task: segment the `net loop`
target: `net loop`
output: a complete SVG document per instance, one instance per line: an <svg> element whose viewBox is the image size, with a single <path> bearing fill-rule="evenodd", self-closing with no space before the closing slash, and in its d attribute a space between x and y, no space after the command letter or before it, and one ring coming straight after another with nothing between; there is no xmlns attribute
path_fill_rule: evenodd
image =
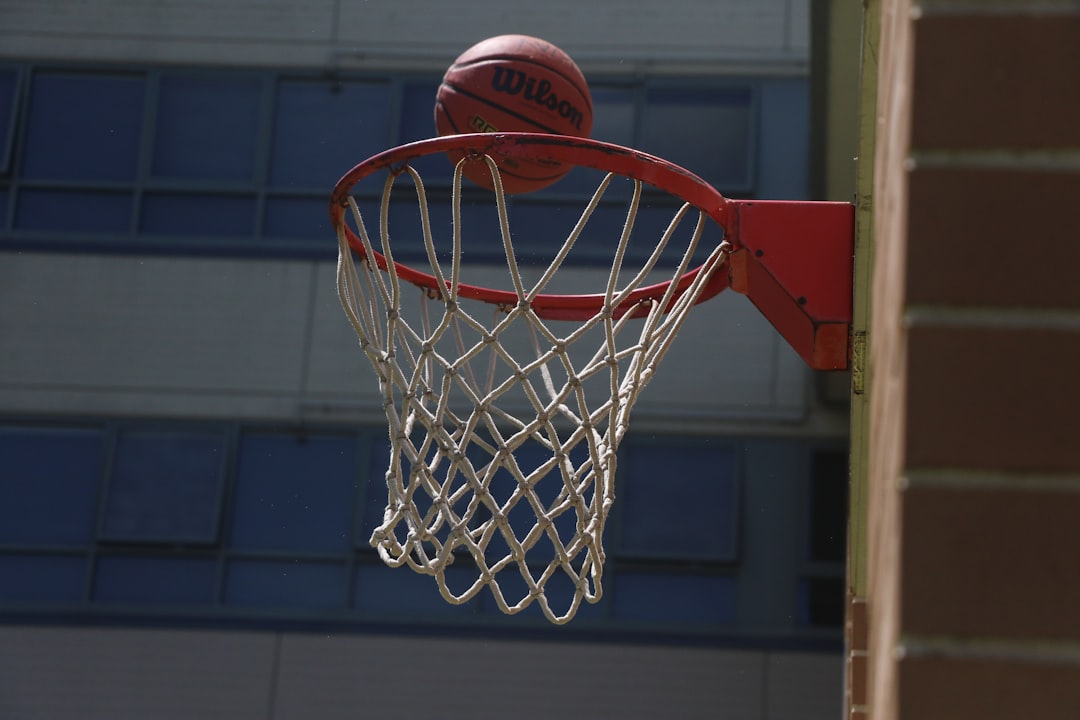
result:
<svg viewBox="0 0 1080 720"><path fill-rule="evenodd" d="M369 541L386 564L433 576L442 596L454 605L469 602L487 588L498 609L513 615L536 603L548 620L559 625L570 620L583 602L597 603L602 598L603 532L615 495L614 482L619 445L629 426L630 411L697 301L726 260L732 246L722 241L693 274L689 272L709 214L701 209L665 292L637 301L641 290L659 270L661 258L695 208L689 201L680 205L651 253L634 270L625 270L643 193L641 180L634 179L622 227L598 308L592 314L569 325L541 317L533 305L545 295L620 173L607 172L553 259L528 283L516 256L499 168L489 153L467 154L454 168L451 199L452 228L449 252L436 242L427 195L419 172L406 161L389 167L379 203L377 239L369 234L359 204L350 192L343 204L351 229L336 221L339 250L337 285L342 306L378 379L389 429L390 451L386 473L387 505ZM462 168L466 162L486 162L494 184L495 209L512 296L487 305L465 296L464 275L472 269L463 262ZM412 293L405 287L391 248L391 199L398 179L408 178L416 198L423 248L433 282Z"/></svg>

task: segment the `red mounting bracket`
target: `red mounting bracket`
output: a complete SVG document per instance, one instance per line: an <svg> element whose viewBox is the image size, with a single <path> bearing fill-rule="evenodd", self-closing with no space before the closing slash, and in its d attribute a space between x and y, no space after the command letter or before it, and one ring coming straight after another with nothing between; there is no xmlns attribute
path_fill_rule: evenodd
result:
<svg viewBox="0 0 1080 720"><path fill-rule="evenodd" d="M854 206L838 202L731 200L733 211L728 234L736 248L729 260L731 289L746 295L810 367L816 370L843 370L849 367L853 297Z"/></svg>

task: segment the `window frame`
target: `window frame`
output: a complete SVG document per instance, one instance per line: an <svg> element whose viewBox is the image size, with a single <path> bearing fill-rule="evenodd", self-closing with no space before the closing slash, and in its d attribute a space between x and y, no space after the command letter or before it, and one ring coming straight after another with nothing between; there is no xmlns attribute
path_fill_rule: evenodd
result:
<svg viewBox="0 0 1080 720"><path fill-rule="evenodd" d="M136 620L164 625L194 622L229 626L257 624L278 628L293 622L322 628L395 627L399 625L440 633L456 627L468 632L549 632L551 627L535 607L515 616L502 616L487 592L459 608L444 604L430 578L384 566L376 551L365 544L364 511L369 503L383 503L385 489L374 452L385 435L385 426L324 424L298 426L274 422L129 419L90 419L67 422L0 417L5 427L46 431L67 428L101 431L104 457L98 469L97 513L100 519L108 501L106 483L119 437L127 430L214 433L223 437L226 474L220 490L222 502L216 542L120 542L96 534L87 546L61 546L51 543L0 545L0 562L59 563L80 576L67 580L83 587L77 600L69 594L60 599L26 602L0 599L0 620L25 621L30 618ZM608 562L605 574L605 595L598 605L584 605L565 636L570 640L595 632L614 639L666 638L673 642L785 642L800 647L828 645L839 637L835 628L813 627L790 620L788 609L801 601L798 597L774 605L784 611L774 627L761 628L740 618L742 577L749 555L734 562L709 562L696 558L659 557L643 558L625 554L619 546L619 523L634 522L617 502L607 530ZM237 495L240 442L246 433L348 438L354 451L347 464L362 480L353 487L349 547L339 552L231 546L230 531ZM263 606L245 601L256 588L230 588L230 564L268 568L294 566L319 578L343 577L339 594L292 605ZM667 577L691 594L684 617L642 612L647 596L630 597L630 617L620 617L620 575L659 582ZM141 562L162 563L152 568L177 583L173 570L195 572L206 586L185 589L185 597L173 601L137 587L137 577L123 575ZM779 442L778 448L810 458L809 448L822 446L824 441L714 436L712 441L731 448L740 465L737 481L741 508L742 484L749 482L741 458L748 442ZM388 573L407 573L393 576L395 586L407 586L431 593L430 601L414 603L402 610L386 594L365 594L361 577L378 579ZM701 441L701 436L685 434L663 436L628 434L619 452L635 445L658 450ZM720 597L719 615L711 618L701 598ZM794 547L805 535L805 528L791 527L785 536ZM101 567L120 572L103 582ZM625 478L626 463L621 463L616 486ZM46 581L55 566L40 565ZM791 481L791 487L806 486L805 479ZM195 603L189 598L213 598L211 602ZM801 573L797 557L791 570ZM804 576L791 577L792 588ZM207 562L215 566L210 579ZM659 584L654 592L667 592Z"/></svg>
<svg viewBox="0 0 1080 720"><path fill-rule="evenodd" d="M302 220L326 204L332 181L325 187L289 187L270 182L280 89L290 82L324 84L331 93L336 83L371 83L385 86L387 101L386 137L373 146L389 148L406 140L405 104L410 88L438 83L436 73L409 71L355 71L332 77L313 71L267 68L209 68L119 64L101 65L49 62L7 65L16 69L19 88L8 145L9 174L0 176L0 195L8 194L8 218L0 217L0 249L21 249L204 256L238 256L330 260L336 251L325 210ZM145 85L136 177L130 182L36 180L22 176L23 151L17 141L27 133L29 95L35 77L43 73L132 75L141 77ZM163 82L174 78L251 80L260 88L255 115L253 168L251 179L156 177L152 171ZM749 198L760 192L757 164L760 148L762 89L767 77L711 78L653 76L632 77L600 74L593 79L593 86L627 91L631 105L633 146L639 143L648 109L647 96L654 92L745 92L748 96L744 178L715 181L722 193ZM19 196L24 191L118 192L130 198L129 215L125 231L119 231L119 220L97 230L19 228ZM236 209L252 215L250 222L220 229L206 228L187 232L145 232L147 203L176 194L249 199L252 207ZM569 188L561 192L556 185L551 193L514 199L523 205L541 205L571 200L580 208L593 189ZM445 179L437 179L429 185L435 196L449 192ZM586 251L578 259L584 264L611 260L596 250L594 259ZM341 174L364 158L341 157Z"/></svg>

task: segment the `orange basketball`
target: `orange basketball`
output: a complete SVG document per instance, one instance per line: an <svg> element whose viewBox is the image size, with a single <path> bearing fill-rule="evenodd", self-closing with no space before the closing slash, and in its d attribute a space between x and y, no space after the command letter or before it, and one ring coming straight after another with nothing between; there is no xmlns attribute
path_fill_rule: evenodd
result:
<svg viewBox="0 0 1080 720"><path fill-rule="evenodd" d="M442 135L482 132L534 132L589 137L592 127L592 102L584 75L573 60L561 49L541 39L523 35L502 35L484 40L464 52L446 72L437 94L435 109L436 130ZM497 158L504 190L510 193L523 193L541 189L563 177L571 168L561 163ZM479 160L465 165L463 175L489 190L494 187L487 164ZM462 154L451 154L451 161L457 162Z"/></svg>

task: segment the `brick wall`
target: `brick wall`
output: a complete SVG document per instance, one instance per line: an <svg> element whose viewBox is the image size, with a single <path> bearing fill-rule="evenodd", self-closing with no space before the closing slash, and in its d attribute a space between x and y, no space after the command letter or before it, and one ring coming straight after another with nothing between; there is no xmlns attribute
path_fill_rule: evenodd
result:
<svg viewBox="0 0 1080 720"><path fill-rule="evenodd" d="M1080 195L1080 16L1076 3L882 1L878 93L870 384L868 663L866 670L866 715L874 720L1080 717L1080 281L1080 231L1075 212Z"/></svg>

